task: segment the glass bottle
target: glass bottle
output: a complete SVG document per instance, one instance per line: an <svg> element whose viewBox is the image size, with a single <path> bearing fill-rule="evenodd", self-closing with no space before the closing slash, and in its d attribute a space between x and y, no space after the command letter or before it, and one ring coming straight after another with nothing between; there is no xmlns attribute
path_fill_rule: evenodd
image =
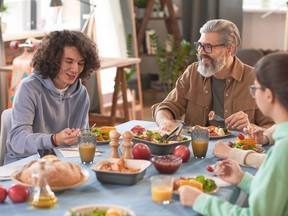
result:
<svg viewBox="0 0 288 216"><path fill-rule="evenodd" d="M34 185L33 192L30 198L30 202L34 207L39 208L52 208L57 202L57 198L47 182L46 178L45 167L45 160L41 159L39 163L40 165L38 175L37 177L33 179L34 181Z"/></svg>

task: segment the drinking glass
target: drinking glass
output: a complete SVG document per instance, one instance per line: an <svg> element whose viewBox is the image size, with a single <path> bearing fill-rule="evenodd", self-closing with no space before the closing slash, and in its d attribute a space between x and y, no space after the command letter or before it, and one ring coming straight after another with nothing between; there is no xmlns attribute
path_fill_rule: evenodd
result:
<svg viewBox="0 0 288 216"><path fill-rule="evenodd" d="M156 175L151 177L151 189L152 201L163 204L168 204L171 202L172 198L173 189L174 177L170 175Z"/></svg>
<svg viewBox="0 0 288 216"><path fill-rule="evenodd" d="M195 126L193 130L191 132L192 148L194 155L195 158L205 158L207 152L209 140L209 132L208 128L201 127L197 126Z"/></svg>
<svg viewBox="0 0 288 216"><path fill-rule="evenodd" d="M90 129L82 129L78 135L78 145L81 162L84 164L89 164L93 163L94 158L97 144L97 139L96 134L91 132Z"/></svg>

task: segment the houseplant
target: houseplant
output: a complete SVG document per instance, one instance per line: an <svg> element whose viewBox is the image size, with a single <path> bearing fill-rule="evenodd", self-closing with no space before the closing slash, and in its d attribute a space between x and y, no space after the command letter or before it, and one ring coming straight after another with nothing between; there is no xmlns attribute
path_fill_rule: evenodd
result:
<svg viewBox="0 0 288 216"><path fill-rule="evenodd" d="M158 36L155 34L150 36L152 46L156 54L157 62L160 72L160 81L162 82L165 94L167 95L175 86L176 82L180 75L184 72L188 65L189 65L196 60L196 56L197 50L193 49L191 43L185 40L180 41L180 42L176 40L172 35L168 34L165 44L161 44Z"/></svg>
<svg viewBox="0 0 288 216"><path fill-rule="evenodd" d="M3 33L5 32L7 27L5 22L3 22L2 18L4 14L6 14L8 9L7 5L3 3L1 6L0 11L0 20L2 33Z"/></svg>

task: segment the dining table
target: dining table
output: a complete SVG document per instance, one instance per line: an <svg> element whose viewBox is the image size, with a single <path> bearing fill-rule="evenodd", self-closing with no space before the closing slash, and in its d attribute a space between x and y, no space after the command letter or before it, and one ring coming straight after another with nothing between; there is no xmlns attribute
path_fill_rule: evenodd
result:
<svg viewBox="0 0 288 216"><path fill-rule="evenodd" d="M152 163L147 169L143 179L132 185L127 185L107 184L99 182L96 177L95 173L91 168L94 164L105 158L108 158L112 149L108 142L97 145L97 150L102 151L101 155L95 157L93 164L87 165L82 164L79 157L63 157L58 147L54 149L58 157L62 160L71 162L76 164L89 172L89 178L85 183L79 186L54 192L58 199L57 203L53 208L47 209L38 209L33 207L29 202L17 203L13 203L8 197L4 203L0 203L0 215L27 215L31 216L36 215L64 215L66 211L75 207L86 205L103 204L123 206L132 210L138 216L154 215L161 216L179 215L184 216L200 215L191 208L181 205L178 194L173 194L172 201L168 204L159 204L151 200L151 187L150 178L155 175L159 174ZM205 158L201 159L194 158L193 152L190 143L189 147L191 156L188 162L182 164L178 170L172 174L174 178L194 176L198 175L211 176L214 174L206 170L206 166L215 164L220 159L213 156L213 151L214 145L220 139L210 139L207 153ZM236 186L231 185L229 186L221 187L215 192L209 195L218 197L240 206L247 206L247 199L248 195L243 192ZM127 131L130 131L132 127L139 125L147 129L157 128L156 123L151 121L136 120L132 120L116 126L117 131L121 134ZM0 168L14 169L25 164L34 159L40 158L37 154L6 165ZM224 142L235 141L238 133L232 131L229 136L221 138ZM16 183L10 179L4 181L0 181L0 185L4 185L7 189L12 185ZM257 170L249 167L242 167L244 171L255 174ZM121 149L119 146L119 152L121 155ZM32 188L30 188L30 195L32 192Z"/></svg>

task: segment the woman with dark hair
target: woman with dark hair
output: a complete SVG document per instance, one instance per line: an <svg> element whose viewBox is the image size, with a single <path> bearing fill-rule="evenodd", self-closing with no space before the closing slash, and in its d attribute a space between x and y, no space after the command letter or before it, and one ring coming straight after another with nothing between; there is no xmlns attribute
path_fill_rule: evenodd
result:
<svg viewBox="0 0 288 216"><path fill-rule="evenodd" d="M31 62L33 69L32 75L22 80L16 92L12 109L12 126L7 143L7 153L5 156L5 164L21 159L36 153L38 149L46 149L61 145L72 145L77 143L77 135L80 128L85 128L89 127L88 112L90 104L89 97L86 89L82 84L80 78L86 79L89 78L92 72L100 69L100 62L97 49L95 43L92 41L81 32L64 30L62 31L54 31L44 37L35 54Z"/></svg>
<svg viewBox="0 0 288 216"><path fill-rule="evenodd" d="M249 207L243 208L237 206L213 196L203 193L199 190L193 187L185 186L179 188L180 200L183 205L191 207L196 211L204 215L259 215L263 216L278 215L288 215L288 193L287 180L288 176L287 172L288 158L288 102L287 98L288 92L288 53L274 53L266 56L259 61L255 67L256 75L256 79L250 89L251 94L255 99L258 106L264 115L271 117L276 122L276 128L273 137L275 144L268 151L265 159L254 177L248 173L244 173L237 162L231 159L227 159L216 163L215 173L223 180L236 185L241 189L249 194Z"/></svg>

